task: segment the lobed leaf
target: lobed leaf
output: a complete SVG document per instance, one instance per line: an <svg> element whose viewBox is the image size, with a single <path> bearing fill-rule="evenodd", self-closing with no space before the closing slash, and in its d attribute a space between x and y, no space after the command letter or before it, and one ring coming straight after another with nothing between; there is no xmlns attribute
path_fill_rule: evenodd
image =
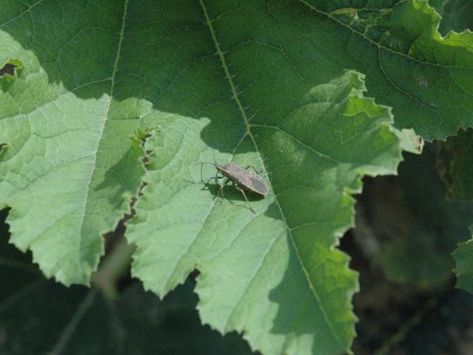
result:
<svg viewBox="0 0 473 355"><path fill-rule="evenodd" d="M393 108L398 128L413 128L427 139L443 138L472 123L473 36L468 32L440 37L437 31L439 16L423 1L388 1L358 8L355 1L165 1L119 2L110 0L66 2L41 0L6 3L0 10L0 64L17 63L23 68L2 82L0 96L0 194L3 206L11 206L12 242L23 250L31 249L43 272L65 283L86 283L102 252L101 235L114 228L140 190L141 181L147 183L128 237L139 245L132 270L156 293L163 294L179 283L196 267L202 272L198 284L201 318L221 331L242 330L254 348L269 353L328 353L347 350L354 335L350 296L357 288L355 274L347 268L347 256L333 248L337 239L353 222L353 201L350 194L361 190L361 176L394 173L400 158L399 135L389 127L393 118L387 109L363 97L363 77L350 69L365 73L370 96ZM258 213L254 216L234 189L225 189L221 206L217 187L201 190L198 162L213 161L214 153L219 162L232 160L262 168L272 191L267 199L249 202ZM150 151L146 173L139 160ZM143 149L139 138L151 134ZM207 165L204 179L215 173Z"/></svg>
<svg viewBox="0 0 473 355"><path fill-rule="evenodd" d="M114 37L119 38L118 27L114 36L98 31L92 36L88 33L74 35L70 52L68 35L63 34L66 44L56 45L48 39L50 46L44 49L51 57L49 63L35 55L36 46L41 47L42 42L33 40L31 50L25 49L5 31L0 31L0 63L12 63L22 68L0 95L0 142L6 143L0 157L0 194L3 206L12 206L8 219L13 236L11 241L22 250L31 249L35 260L46 274L66 284L87 283L103 251L101 235L112 229L128 209L129 201L138 189L143 171L139 158L142 154L140 142L132 139L133 129L138 126L140 120L123 119L121 112L116 111L113 101L115 63L119 41L108 41ZM12 32L25 31L27 36L40 36L53 29L55 4L51 2L37 2L37 12L31 13L33 26L35 17L48 19L48 27L36 30L27 27L31 22L23 16L3 23L1 29L12 27ZM78 63L69 61L69 56L80 56L88 49L98 53L102 47L103 60ZM70 24L69 31L74 32L74 7L66 4L64 21ZM91 29L98 20L90 17L95 6L83 8ZM60 74L62 82L51 82L49 76Z"/></svg>
<svg viewBox="0 0 473 355"><path fill-rule="evenodd" d="M195 267L200 271L196 291L200 297L199 310L203 320L222 332L237 330L244 333L253 348L268 353L333 353L347 349L354 335L354 318L349 300L351 295L357 288L355 273L347 268L348 258L333 246L337 238L352 225L353 199L350 194L361 189L360 177L364 174L393 173L400 158L399 138L389 129L390 115L386 108L375 105L371 99L362 98L363 85L359 74L348 72L337 80L315 87L301 99L300 105L278 125L271 116L250 122L241 116L241 136L231 140L225 127L214 134L222 136L221 143L229 153L216 156L219 162L231 160L261 169L271 185L271 193L266 199L250 202L256 214L248 209L243 198L234 189L225 189L221 200L217 187L204 190L199 182L199 167L191 162L208 160L211 156L209 147L199 139L205 132L208 120L175 119L160 122L160 131L146 143L146 148L153 151L148 167L147 186L136 208L136 216L128 227L128 238L138 246L133 265L133 274L144 282L144 286L163 296L184 280ZM338 146L338 150L328 153L333 146ZM230 101L225 103L230 109L234 103ZM324 133L325 127L330 127L330 133ZM212 167L204 172L212 174Z"/></svg>

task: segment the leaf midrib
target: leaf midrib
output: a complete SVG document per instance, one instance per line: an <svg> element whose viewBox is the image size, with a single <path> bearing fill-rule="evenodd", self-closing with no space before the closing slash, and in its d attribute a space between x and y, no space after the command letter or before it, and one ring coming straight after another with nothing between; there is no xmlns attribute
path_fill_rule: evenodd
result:
<svg viewBox="0 0 473 355"><path fill-rule="evenodd" d="M237 105L244 122L246 131L243 137L247 135L249 136L254 146L256 152L259 152L258 145L255 138L251 132L251 125L249 121L245 110L242 104L227 63L223 52L220 47L220 45L204 2L204 0L199 0L201 7L215 47L219 58L232 93L232 97ZM315 287L310 280L309 274L304 265L293 235L281 206L278 200L276 193L274 193L274 200L277 206L296 254L302 270L306 278L309 288L320 307L321 312L323 315L326 323L335 340L342 349L343 347L342 342L336 333L333 325L327 315L325 308ZM258 154L261 163L266 176L268 176L266 167L260 154ZM270 180L269 183L269 190L272 190Z"/></svg>
<svg viewBox="0 0 473 355"><path fill-rule="evenodd" d="M82 262L83 259L82 254L82 246L84 241L83 234L84 222L88 206L90 201L89 196L93 178L97 169L97 161L99 149L104 136L104 132L113 100L116 75L120 59L124 35L129 0L124 0L121 25L118 42L117 51L113 65L111 77L110 78L111 82L108 106L105 112L100 129L99 138L93 154L93 168L88 179L87 188L82 209L82 214L80 224L81 227L79 237L79 248L78 252L79 268L82 275L84 274Z"/></svg>

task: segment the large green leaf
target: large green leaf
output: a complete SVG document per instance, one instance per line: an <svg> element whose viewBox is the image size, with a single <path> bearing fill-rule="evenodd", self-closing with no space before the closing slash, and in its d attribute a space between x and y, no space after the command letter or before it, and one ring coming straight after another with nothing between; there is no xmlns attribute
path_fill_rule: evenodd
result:
<svg viewBox="0 0 473 355"><path fill-rule="evenodd" d="M168 84L176 90L176 84L188 80L187 92L211 91L213 86L186 77L189 68L214 51L208 29L202 26L202 9L181 3L173 5L180 16L170 17L158 24L148 21L148 27L141 26L138 19L171 12L172 4L152 4L156 11L143 16L133 8L123 14L123 5L103 0L98 5L85 2L76 6L64 4L58 7L54 1L37 1L26 7L25 3L9 2L0 9L2 63L19 59L24 67L17 81L2 97L2 141L10 143L10 149L4 154L2 195L5 203L15 207L10 218L16 244L24 249L30 247L46 273L66 282L84 282L96 263L101 250L98 235L110 229L125 209L126 194L136 191L140 168L133 159L138 153L136 147L126 139L112 138L132 135L137 122L130 119L144 115L146 103L135 101L120 104L120 99L145 96L162 111L186 112L188 104L203 105L194 94L170 100L173 94L157 95ZM413 96L423 92L438 99L436 106L443 100L470 102L462 98L469 90L452 90L451 95L443 95L443 87L458 87L460 82L470 83L468 66L471 59L467 52L471 35L441 40L434 32L423 29L434 28L437 20L431 10L418 2L408 2L395 7L393 12L380 9L344 11L326 8L333 5L322 2L313 4L275 3L268 7L250 4L251 16L244 16L244 5L235 12L246 19L239 23L232 17L222 22L242 31L231 31L224 50L232 48L249 62L246 76L238 79L247 82L247 96L252 96L249 117L257 110L277 111L288 101L291 95L269 107L262 99L271 95L285 96L289 89L296 95L307 88L303 81L325 82L338 75L343 68L356 68L369 74L368 81L374 93L394 107L402 126L413 126L421 132L434 129L442 137L453 130L440 130L442 126L455 127L469 118L463 112L451 113L442 125L437 124L438 115ZM460 62L465 68L444 67L435 63L417 63L423 52L413 50L429 39L444 54L439 58L444 62ZM424 33L411 48L412 55L389 49L387 39L400 43L408 37L417 39L419 33ZM397 72L409 63L417 80L406 80L404 76L389 77L385 61ZM357 27L367 24L384 29L389 38L363 35ZM265 79L257 94L251 84L264 73ZM158 52L145 45L148 36L161 46ZM428 76L444 73L447 81L436 80L428 81ZM61 244L61 253L46 252L52 244ZM35 198L35 208L28 208L29 198ZM407 22L415 13L419 22ZM145 12L152 5L139 4ZM356 21L349 26L342 21L351 19ZM454 110L469 110L463 104ZM37 228L30 228L33 220L38 223ZM64 235L61 243L54 235ZM410 88L395 84L399 80ZM180 29L172 34L167 31L174 28ZM257 74L261 66L268 69ZM447 102L444 107L454 107Z"/></svg>
<svg viewBox="0 0 473 355"><path fill-rule="evenodd" d="M388 128L391 118L387 110L362 97L363 85L360 74L345 71L352 68L365 74L370 95L393 108L398 128L413 128L427 138L444 137L473 122L471 96L473 77L472 35L468 33L441 38L436 31L439 16L422 1L386 1L357 9L355 1L141 1L91 1L63 2L41 0L5 3L0 9L0 62L17 64L16 77L3 75L0 98L1 201L12 208L9 218L13 233L12 241L22 249L30 248L41 269L65 283L86 282L102 251L101 234L113 228L137 193L144 171L138 158L142 155L139 138L152 134L145 147L150 153L146 186L129 236L140 245L133 268L149 287L161 294L178 284L194 266L202 271L198 286L202 319L221 330L244 330L253 347L271 353L333 352L346 350L353 336L353 321L348 297L357 288L353 273L348 270L346 256L333 248L337 239L351 224L353 202L349 194L360 190L360 176L393 173L400 158L397 136ZM245 208L245 203L233 189L226 189L221 206L215 190L201 191L199 161L213 161L214 153L220 163L232 159L262 168L272 190L268 199L250 202L258 215ZM215 173L211 168L205 167L205 178Z"/></svg>
<svg viewBox="0 0 473 355"><path fill-rule="evenodd" d="M200 138L205 132L208 120L170 119L159 121L160 131L147 142L146 148L153 151L148 167L147 186L136 208L136 216L128 229L128 236L138 247L133 266L133 273L144 282L145 286L162 296L183 281L196 266L201 273L196 290L200 297L199 310L203 320L223 332L235 329L244 333L252 346L266 353L333 353L347 349L354 334L354 320L349 299L356 287L355 274L347 269L347 257L333 247L336 240L352 223L353 200L350 194L361 189L361 174L393 173L400 159L399 142L389 127L390 116L387 109L374 105L373 101L361 97L362 83L358 74L349 72L337 80L317 86L300 99L299 106L278 124L269 116L250 123L241 117L241 135L232 140L225 134L228 128L224 126L213 134L221 136L220 149L230 153L218 153L217 160L222 162L231 160L263 170L271 185L271 193L266 199L251 202L256 213L251 212L237 192L225 188L223 202L215 189L203 190L200 181L199 166L192 162L211 159L210 149ZM204 170L206 177L215 173L213 168ZM230 109L233 102L224 102Z"/></svg>
<svg viewBox="0 0 473 355"><path fill-rule="evenodd" d="M86 281L101 252L99 234L111 229L126 209L128 196L136 192L141 169L136 160L139 150L129 139L140 120L132 120L149 114L194 114L215 101L205 101L198 93L220 89L212 81L223 79L224 72L218 65L212 68L208 65L218 57L210 57L216 50L200 5L183 1L176 3L118 3L107 0L57 5L55 1L45 0L28 3L8 2L0 9L1 48L0 63L17 62L23 67L14 83L3 87L1 141L8 144L2 153L2 200L14 208L9 220L13 226L14 242L23 249L31 248L44 271L66 283ZM255 114L284 115L294 107L293 100L314 86L337 78L345 68L355 68L368 74L368 87L380 101L393 105L399 127L413 127L428 137L449 135L461 124L467 125L470 115L468 87L471 83L471 35L467 33L442 40L434 30L439 18L425 4L414 1L365 9L343 10L350 2L279 3L204 4L211 19L221 12L214 22L214 37L222 42L220 54L229 53L232 65L243 64L227 73L235 76L235 88L249 106L245 112L249 118ZM189 76L194 68L208 79L201 81ZM214 99L223 100L229 97L224 92L213 92ZM62 249L60 253L50 247L51 243ZM439 123L442 109L447 116ZM212 136L205 142L212 146ZM161 19L162 12L170 15Z"/></svg>

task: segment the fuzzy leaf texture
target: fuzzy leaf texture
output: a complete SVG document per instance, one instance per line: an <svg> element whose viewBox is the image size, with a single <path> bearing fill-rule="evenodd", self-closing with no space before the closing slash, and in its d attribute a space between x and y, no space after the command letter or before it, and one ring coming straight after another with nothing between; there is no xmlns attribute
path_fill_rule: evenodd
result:
<svg viewBox="0 0 473 355"><path fill-rule="evenodd" d="M424 1L385 1L357 9L355 1L125 1L63 2L43 0L17 2L9 0L0 8L0 63L15 66L14 72L0 72L0 197L3 206L11 207L9 218L13 243L23 250L29 249L45 274L65 283L87 283L103 251L101 238L129 209L130 200L146 184L127 234L138 246L132 272L160 296L180 284L195 267L201 272L197 287L201 320L222 331L239 330L254 348L265 353L334 353L347 350L354 335L354 319L349 297L357 288L356 276L347 266L347 256L334 248L337 239L353 222L353 200L350 194L360 190L362 175L393 174L400 159L400 136L390 126L392 119L389 110L364 97L364 73L369 96L392 108L397 128L412 128L427 139L447 137L459 128L472 126L473 44L471 33L453 34L443 39L437 32L439 17ZM215 157L220 163L232 160L261 169L272 191L267 199L251 199L252 213L239 193L229 186L221 197L216 185L202 191L199 162L212 162ZM204 180L216 172L211 166L204 166ZM147 171L142 166L143 148L147 153Z"/></svg>

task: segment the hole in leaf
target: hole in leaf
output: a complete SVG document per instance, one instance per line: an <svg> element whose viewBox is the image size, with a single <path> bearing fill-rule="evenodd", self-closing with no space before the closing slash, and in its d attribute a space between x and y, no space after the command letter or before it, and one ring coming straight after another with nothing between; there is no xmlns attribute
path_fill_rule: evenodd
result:
<svg viewBox="0 0 473 355"><path fill-rule="evenodd" d="M16 59L12 59L5 64L1 67L0 68L0 86L3 91L5 91L11 86L15 79L17 77L20 70L24 68L22 62Z"/></svg>
<svg viewBox="0 0 473 355"><path fill-rule="evenodd" d="M22 70L23 66L22 62L16 59L12 59L5 64L0 68L0 77L7 76L16 76L18 71L18 70Z"/></svg>
<svg viewBox="0 0 473 355"><path fill-rule="evenodd" d="M14 64L8 63L7 62L0 70L0 76L8 75L13 76L15 75L15 71L16 67Z"/></svg>

